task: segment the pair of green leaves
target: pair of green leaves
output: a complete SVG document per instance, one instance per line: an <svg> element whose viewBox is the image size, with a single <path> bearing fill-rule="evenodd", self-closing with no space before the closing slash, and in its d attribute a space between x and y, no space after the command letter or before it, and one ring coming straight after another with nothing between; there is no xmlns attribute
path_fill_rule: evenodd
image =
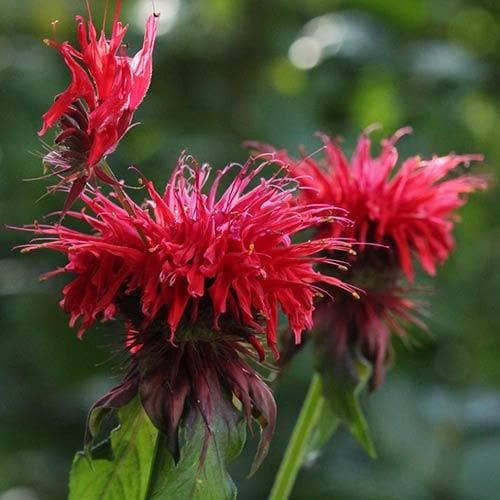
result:
<svg viewBox="0 0 500 500"><path fill-rule="evenodd" d="M227 471L227 464L240 454L246 436L245 424L238 417L230 426L227 420L215 415L211 425L211 431L207 438L207 426L199 414L180 429L182 445L180 461L176 464L169 453L161 435L153 425L136 397L127 405L118 410L119 427L110 433L110 452L107 457L91 459L82 452L76 454L70 476L70 500L124 500L197 499L216 500L235 499L237 490Z"/></svg>

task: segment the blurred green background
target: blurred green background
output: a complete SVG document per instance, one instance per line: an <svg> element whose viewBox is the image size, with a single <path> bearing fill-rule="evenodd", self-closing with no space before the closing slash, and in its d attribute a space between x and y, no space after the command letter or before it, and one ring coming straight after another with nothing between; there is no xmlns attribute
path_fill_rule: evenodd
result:
<svg viewBox="0 0 500 500"><path fill-rule="evenodd" d="M500 4L495 0L470 1L460 0L359 0L355 1L297 0L156 0L156 8L162 15L150 93L135 117L144 124L131 130L110 162L116 166L139 165L145 175L164 183L180 151L186 148L200 159L218 167L230 161L244 161L243 139L257 139L294 150L301 143L311 150L319 145L313 134L317 129L343 136L350 152L361 129L377 121L385 127L372 135L375 141L407 124L416 132L400 142L401 155L483 152L487 160L479 171L498 175L500 157ZM380 459L369 460L345 431L340 431L321 456L313 457L299 476L293 499L319 499L500 499L500 273L500 212L498 183L487 192L473 196L456 231L458 249L435 280L421 279L434 287L428 336L419 335L420 346L409 351L396 341L397 361L380 390L364 401ZM118 379L109 353L110 327L97 327L80 343L57 304L64 279L39 284L37 276L63 262L57 256L41 253L21 256L10 248L27 240L25 234L1 230L0 269L0 500L65 499L68 470L74 451L81 447L85 416L90 404ZM21 181L41 174L41 160L30 153L42 150L36 132L52 99L68 83L68 73L58 54L41 43L43 38L51 35L50 21L58 19L58 38L74 40L74 15L84 11L83 1L0 0L0 223L26 224L61 206L61 195L34 202L44 193L44 183ZM267 462L252 480L246 480L252 448L233 467L241 499L265 499L311 375L307 351L297 358L278 390L279 417L276 435ZM152 9L148 0L124 0L122 19L130 22L128 40L132 53L140 47L144 18ZM95 19L101 19L102 2L93 1Z"/></svg>

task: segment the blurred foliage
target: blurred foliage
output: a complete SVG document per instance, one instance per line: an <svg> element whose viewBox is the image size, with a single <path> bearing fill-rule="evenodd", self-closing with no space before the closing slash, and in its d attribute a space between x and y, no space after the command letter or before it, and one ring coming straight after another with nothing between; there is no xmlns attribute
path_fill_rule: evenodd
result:
<svg viewBox="0 0 500 500"><path fill-rule="evenodd" d="M156 9L162 12L162 34L158 40L152 89L135 117L144 123L130 132L110 162L123 170L132 163L157 182L164 182L183 148L218 167L230 161L244 161L246 152L239 146L244 139L260 140L293 150L302 143L311 151L319 145L313 134L318 129L343 136L349 150L361 129L377 121L385 126L372 134L377 139L409 123L416 132L400 143L402 155L483 152L487 159L480 171L499 176L500 151L500 4L493 0L401 0L393 3L387 0L156 0ZM498 499L500 451L500 343L499 188L495 181L488 193L473 196L456 231L458 250L434 280L423 280L435 290L428 298L430 335L418 335L420 345L409 350L396 340L396 365L379 391L364 402L380 459L368 460L347 433L339 431L329 448L300 474L293 499ZM3 230L0 234L0 315L3 328L0 343L0 500L65 499L69 466L75 449L81 448L85 414L92 401L115 381L118 362L108 349L113 344L112 327L100 326L80 343L57 305L62 281L40 284L36 276L61 262L57 257L44 254L21 256L10 249L26 241L24 234ZM46 197L33 204L44 192L43 181L22 182L42 174L38 152L44 148L35 134L54 95L65 87L69 76L57 53L40 41L51 34L51 21L58 19L58 39L74 39L73 15L84 10L83 2L56 0L49 2L0 0L0 131L0 211L2 224L24 224L60 207L62 197ZM244 460L234 470L242 500L266 497L310 378L307 350L297 359L278 390L279 414L278 429L267 463L251 481L244 478L249 464ZM124 0L123 19L130 21L129 47L140 47L144 15L152 10L149 0ZM101 3L95 0L94 19L101 19Z"/></svg>

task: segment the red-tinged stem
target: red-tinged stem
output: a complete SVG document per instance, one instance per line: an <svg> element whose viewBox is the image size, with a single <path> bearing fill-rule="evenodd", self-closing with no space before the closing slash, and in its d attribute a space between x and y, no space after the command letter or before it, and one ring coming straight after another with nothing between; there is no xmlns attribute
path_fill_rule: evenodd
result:
<svg viewBox="0 0 500 500"><path fill-rule="evenodd" d="M106 161L102 161L100 165L101 170L115 181L112 185L115 192L122 206L131 217L135 216L134 210L130 203L124 190L114 173L112 169ZM147 247L147 241L144 233L141 228L136 226L137 231L143 242Z"/></svg>

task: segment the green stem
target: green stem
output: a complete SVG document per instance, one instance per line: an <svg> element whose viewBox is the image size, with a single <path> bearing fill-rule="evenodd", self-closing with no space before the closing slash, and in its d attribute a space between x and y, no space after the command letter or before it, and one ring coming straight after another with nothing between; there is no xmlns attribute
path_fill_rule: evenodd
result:
<svg viewBox="0 0 500 500"><path fill-rule="evenodd" d="M321 380L318 374L315 373L310 384L307 395L296 423L289 443L287 447L272 489L269 500L287 500L291 493L299 471L304 461L306 453L310 444L311 437L323 407L325 400L321 392Z"/></svg>

